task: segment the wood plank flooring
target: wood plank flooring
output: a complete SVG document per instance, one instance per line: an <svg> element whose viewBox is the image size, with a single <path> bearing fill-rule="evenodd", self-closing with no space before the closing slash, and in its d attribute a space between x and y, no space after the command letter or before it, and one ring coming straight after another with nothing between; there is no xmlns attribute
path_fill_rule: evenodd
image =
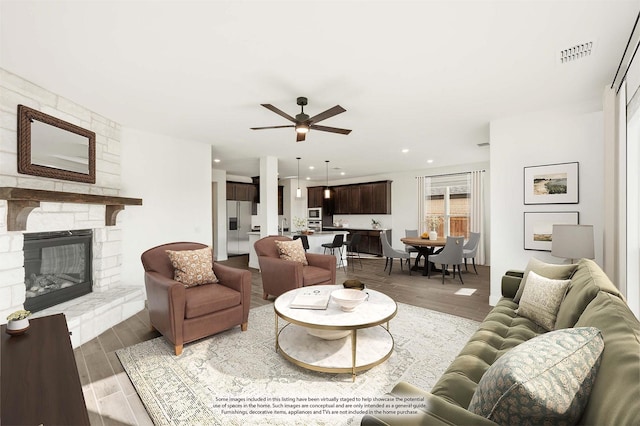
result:
<svg viewBox="0 0 640 426"><path fill-rule="evenodd" d="M145 309L78 348L74 350L91 425L152 425L150 418L116 356L115 350L160 336L157 332L150 332L148 313ZM341 267L337 273L337 284L349 279L359 279L368 287L385 293L397 301L475 320L480 322L492 308L488 305L489 293L489 267L478 266L478 275L474 274L472 266L469 273L463 273L464 286L460 281L447 276L443 286L440 275L432 274L431 278L424 277L416 270L410 277L406 265L401 272L399 261L395 260L391 275L384 271L384 258L363 258L361 267L357 259L354 266L349 265L346 272ZM227 265L250 270L252 274L252 287L251 308L273 303L273 299L263 300L261 278L257 270L248 268L248 256L238 256L222 262ZM469 295L456 294L456 292L476 290Z"/></svg>

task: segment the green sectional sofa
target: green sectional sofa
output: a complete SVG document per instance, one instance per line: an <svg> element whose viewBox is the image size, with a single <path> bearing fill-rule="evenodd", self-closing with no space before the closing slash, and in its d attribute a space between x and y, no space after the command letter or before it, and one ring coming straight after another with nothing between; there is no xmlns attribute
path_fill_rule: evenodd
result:
<svg viewBox="0 0 640 426"><path fill-rule="evenodd" d="M570 282L557 312L554 329L566 333L575 332L580 327L594 327L601 331L599 338L604 344L594 376L595 381L589 387L590 391L585 398L586 407L581 407L577 425L640 425L640 323L628 307L623 297L596 263L582 258L568 277ZM503 297L491 311L459 354L429 392L405 382L398 383L387 395L396 398L399 404L403 399L420 397L425 399L411 415L396 416L390 415L367 415L362 418L361 425L472 425L497 424L486 416L475 414L468 409L483 376L492 365L514 348L538 336L539 341L548 331L529 319L519 315L516 311L520 306L513 301L522 279L524 271L508 271L502 280L502 291ZM528 348L535 340L520 348Z"/></svg>

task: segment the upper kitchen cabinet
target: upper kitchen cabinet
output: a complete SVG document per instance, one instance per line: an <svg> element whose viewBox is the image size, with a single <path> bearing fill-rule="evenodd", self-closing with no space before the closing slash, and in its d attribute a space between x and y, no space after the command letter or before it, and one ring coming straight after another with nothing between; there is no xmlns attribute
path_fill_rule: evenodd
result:
<svg viewBox="0 0 640 426"><path fill-rule="evenodd" d="M391 181L385 181L379 182L372 183L372 201L371 203L372 209L371 213L376 214L391 214Z"/></svg>
<svg viewBox="0 0 640 426"><path fill-rule="evenodd" d="M320 186L316 187L307 187L308 197L308 207L310 208L323 207L323 193L324 187Z"/></svg>
<svg viewBox="0 0 640 426"><path fill-rule="evenodd" d="M226 192L227 190L226 198L227 200L238 201L250 201L254 202L257 198L258 192L257 188L254 184L235 182L226 182Z"/></svg>
<svg viewBox="0 0 640 426"><path fill-rule="evenodd" d="M376 182L359 184L337 186L332 188L335 193L335 199L334 214L391 214L391 181Z"/></svg>

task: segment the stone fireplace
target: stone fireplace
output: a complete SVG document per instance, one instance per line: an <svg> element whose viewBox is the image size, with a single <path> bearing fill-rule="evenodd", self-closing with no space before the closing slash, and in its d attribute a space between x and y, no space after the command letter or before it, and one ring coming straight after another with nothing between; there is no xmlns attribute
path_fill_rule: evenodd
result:
<svg viewBox="0 0 640 426"><path fill-rule="evenodd" d="M33 252L29 247L32 234L55 235L74 234L82 230L90 234L89 251L84 250L84 281L90 273L89 294L74 294L70 301L55 300L34 308L34 317L63 313L66 318L73 346L77 347L144 308L144 287L122 279L122 231L115 218L125 205L140 205L142 200L119 197L121 185L121 125L86 108L0 68L0 105L4 119L0 123L0 322L4 323L7 315L16 310L30 307L32 294L54 294L62 290L73 292L82 275L80 261L63 259L62 254L80 254L79 248L52 249L44 244ZM95 133L95 184L20 174L17 169L17 107L19 103Z"/></svg>

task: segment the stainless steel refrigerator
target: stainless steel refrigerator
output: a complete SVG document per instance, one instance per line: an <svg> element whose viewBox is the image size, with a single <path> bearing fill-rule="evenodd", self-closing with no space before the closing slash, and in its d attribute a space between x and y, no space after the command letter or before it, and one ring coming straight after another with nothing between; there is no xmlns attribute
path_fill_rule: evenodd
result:
<svg viewBox="0 0 640 426"><path fill-rule="evenodd" d="M249 201L227 201L227 252L229 256L249 254L249 238L247 232L251 230L251 225L252 203Z"/></svg>

